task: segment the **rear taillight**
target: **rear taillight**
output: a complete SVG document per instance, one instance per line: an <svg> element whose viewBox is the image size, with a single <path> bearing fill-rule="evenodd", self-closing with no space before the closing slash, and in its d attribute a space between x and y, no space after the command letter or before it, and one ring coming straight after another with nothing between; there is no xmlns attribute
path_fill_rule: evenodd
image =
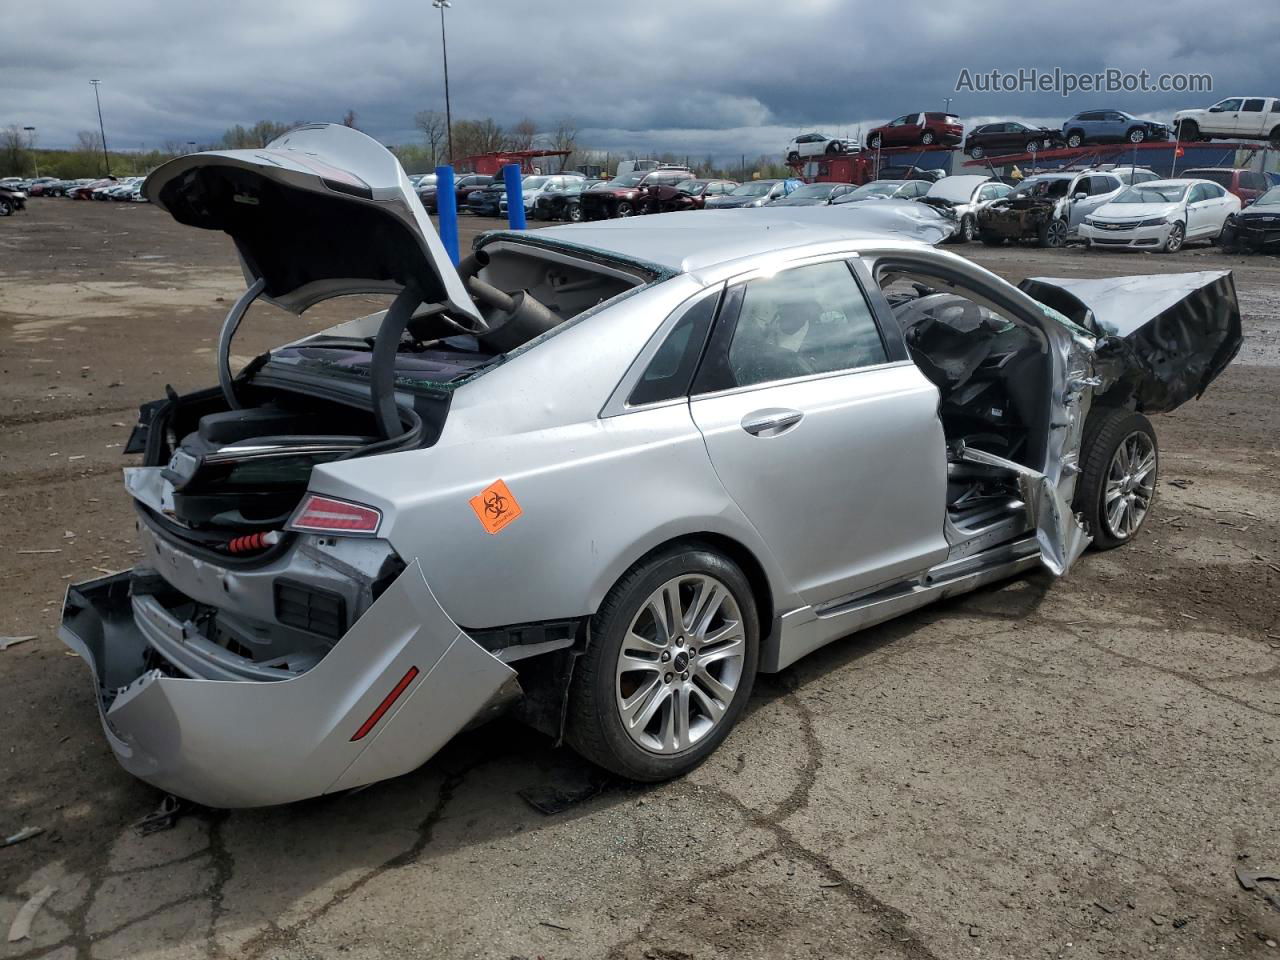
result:
<svg viewBox="0 0 1280 960"><path fill-rule="evenodd" d="M288 524L289 529L307 532L374 535L377 531L381 521L381 513L375 508L310 493L301 504Z"/></svg>

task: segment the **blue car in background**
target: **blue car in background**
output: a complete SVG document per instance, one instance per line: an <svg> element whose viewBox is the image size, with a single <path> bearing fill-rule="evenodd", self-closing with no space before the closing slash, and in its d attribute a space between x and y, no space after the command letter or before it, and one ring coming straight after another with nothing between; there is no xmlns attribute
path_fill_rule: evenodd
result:
<svg viewBox="0 0 1280 960"><path fill-rule="evenodd" d="M1078 113L1063 123L1062 129L1065 142L1070 149L1090 143L1117 142L1127 141L1135 144L1150 141L1162 141L1170 138L1170 127L1160 122L1142 120L1122 111L1114 110L1092 110Z"/></svg>

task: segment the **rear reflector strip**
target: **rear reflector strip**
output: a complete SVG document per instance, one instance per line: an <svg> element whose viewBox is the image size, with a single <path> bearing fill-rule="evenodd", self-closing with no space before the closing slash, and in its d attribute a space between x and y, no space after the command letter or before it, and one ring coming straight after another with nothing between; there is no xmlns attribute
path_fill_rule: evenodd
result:
<svg viewBox="0 0 1280 960"><path fill-rule="evenodd" d="M388 710L403 693L419 673L418 667L412 666L393 689L366 720L352 737L350 742L355 742L364 738L376 725Z"/></svg>

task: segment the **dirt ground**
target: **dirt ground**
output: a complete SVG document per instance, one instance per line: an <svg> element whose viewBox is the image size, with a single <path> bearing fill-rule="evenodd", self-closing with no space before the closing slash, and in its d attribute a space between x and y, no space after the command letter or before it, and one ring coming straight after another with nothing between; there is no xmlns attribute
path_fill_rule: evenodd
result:
<svg viewBox="0 0 1280 960"><path fill-rule="evenodd" d="M26 941L0 944L0 958L228 957L649 958L1280 957L1280 910L1236 883L1235 866L1280 866L1280 450L1280 271L1275 257L1225 257L1204 246L1173 257L970 247L961 251L1005 275L1085 276L1232 268L1246 317L1246 350L1204 399L1158 420L1163 465L1158 504L1141 538L1121 551L1088 554L1061 582L1039 574L943 604L832 645L779 675L762 678L744 721L710 762L683 781L645 788L599 781L581 760L508 721L461 736L418 772L359 792L271 810L188 813L171 829L142 837L133 827L161 798L118 768L101 734L84 666L54 636L66 584L132 565L134 525L120 482L121 448L139 402L215 382L213 351L222 314L244 286L225 236L180 227L151 206L37 200L0 226L0 635L38 635L0 653L0 839L30 824L40 836L0 851L0 931L37 889L56 886ZM358 311L349 302L302 320L256 307L237 351L246 355ZM561 790L582 798L554 816L537 812L520 793Z"/></svg>

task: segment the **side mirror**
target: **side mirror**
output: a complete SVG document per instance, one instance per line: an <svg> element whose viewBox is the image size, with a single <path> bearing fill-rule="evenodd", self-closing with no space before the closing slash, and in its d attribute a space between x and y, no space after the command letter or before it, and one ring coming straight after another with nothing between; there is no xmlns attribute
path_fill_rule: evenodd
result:
<svg viewBox="0 0 1280 960"><path fill-rule="evenodd" d="M1073 201L1082 201L1088 198L1088 194L1083 192L1079 192L1073 195Z"/></svg>
<svg viewBox="0 0 1280 960"><path fill-rule="evenodd" d="M1223 112L1223 108L1216 105L1209 108L1207 112L1212 112L1216 113L1219 112Z"/></svg>

